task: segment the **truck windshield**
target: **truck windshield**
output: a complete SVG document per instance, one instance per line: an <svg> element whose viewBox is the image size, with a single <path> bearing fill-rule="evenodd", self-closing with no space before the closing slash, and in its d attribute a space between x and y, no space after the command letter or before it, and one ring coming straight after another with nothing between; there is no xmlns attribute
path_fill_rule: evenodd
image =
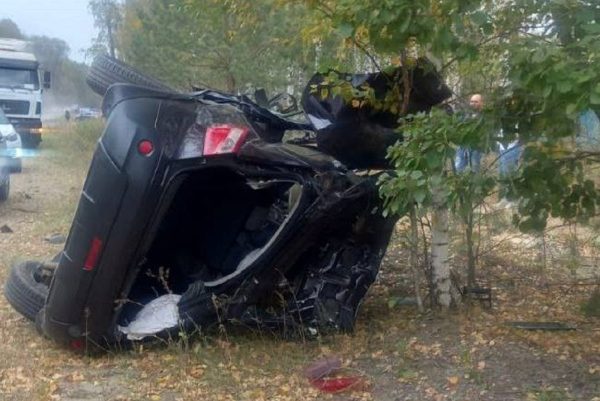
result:
<svg viewBox="0 0 600 401"><path fill-rule="evenodd" d="M21 88L39 90L39 82L38 75L36 70L15 69L0 67L0 87Z"/></svg>

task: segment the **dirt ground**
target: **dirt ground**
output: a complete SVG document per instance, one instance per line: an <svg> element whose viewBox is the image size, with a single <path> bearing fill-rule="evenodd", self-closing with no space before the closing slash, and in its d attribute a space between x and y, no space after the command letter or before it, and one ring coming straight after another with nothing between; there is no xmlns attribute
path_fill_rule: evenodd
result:
<svg viewBox="0 0 600 401"><path fill-rule="evenodd" d="M493 288L493 308L487 309L475 302L449 314L434 312L419 314L413 306L397 300L412 297L405 250L398 240L390 248L378 282L371 290L359 315L355 334L324 337L314 341L286 341L271 333L242 331L226 328L221 332L189 338L184 336L168 343L126 351L115 350L99 357L82 357L60 348L39 335L32 324L13 310L4 298L0 297L0 400L62 400L66 401L135 400L378 400L487 400L491 401L524 400L532 401L589 400L600 401L600 319L584 317L579 307L595 287L556 262L542 271L531 263L531 244L520 237L505 241L482 261L482 274ZM21 259L49 259L63 246L50 243L45 239L54 234L67 234L89 160L93 141L81 141L75 128L59 128L44 143L37 157L24 160L23 173L14 176L10 200L0 207L0 283L5 281L11 264ZM303 367L320 358L334 355L341 357L348 371L363 374L367 382L355 391L330 395L317 392L301 374ZM507 321L557 321L574 325L576 331L527 331L506 326ZM563 249L556 246L555 257L559 260Z"/></svg>

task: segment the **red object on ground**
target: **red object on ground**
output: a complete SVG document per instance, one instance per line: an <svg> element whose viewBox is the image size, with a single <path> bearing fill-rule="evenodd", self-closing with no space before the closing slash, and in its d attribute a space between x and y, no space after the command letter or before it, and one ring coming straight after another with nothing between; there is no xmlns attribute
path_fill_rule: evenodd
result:
<svg viewBox="0 0 600 401"><path fill-rule="evenodd" d="M343 377L325 378L313 379L309 382L316 388L324 392L330 393L334 393L343 391L355 386L362 380L362 376L353 376L349 377Z"/></svg>

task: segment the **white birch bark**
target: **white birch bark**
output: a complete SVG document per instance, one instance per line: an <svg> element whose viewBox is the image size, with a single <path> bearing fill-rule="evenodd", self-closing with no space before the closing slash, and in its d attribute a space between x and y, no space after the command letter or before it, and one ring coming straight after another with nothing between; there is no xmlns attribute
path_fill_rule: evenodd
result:
<svg viewBox="0 0 600 401"><path fill-rule="evenodd" d="M448 233L449 229L448 208L443 198L441 188L434 188L432 192L433 203L431 237L431 249L432 279L434 287L437 304L445 308L447 308L459 302L458 295L451 278L451 273L449 259L449 237Z"/></svg>
<svg viewBox="0 0 600 401"><path fill-rule="evenodd" d="M415 208L413 205L410 212L410 223L411 227L410 244L410 263L413 276L413 282L416 300L419 312L422 313L424 312L424 308L420 291L420 285L421 279L420 268L418 265L418 239L417 218Z"/></svg>

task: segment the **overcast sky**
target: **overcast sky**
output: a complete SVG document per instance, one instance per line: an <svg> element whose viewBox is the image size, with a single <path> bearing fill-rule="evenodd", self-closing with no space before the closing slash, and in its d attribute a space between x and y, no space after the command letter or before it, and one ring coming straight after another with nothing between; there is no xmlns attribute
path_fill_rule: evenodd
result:
<svg viewBox="0 0 600 401"><path fill-rule="evenodd" d="M88 0L0 0L0 19L7 18L13 20L25 35L43 35L63 39L70 47L70 58L79 61L84 61L83 51L91 46L92 40L96 35L92 17L87 8Z"/></svg>

